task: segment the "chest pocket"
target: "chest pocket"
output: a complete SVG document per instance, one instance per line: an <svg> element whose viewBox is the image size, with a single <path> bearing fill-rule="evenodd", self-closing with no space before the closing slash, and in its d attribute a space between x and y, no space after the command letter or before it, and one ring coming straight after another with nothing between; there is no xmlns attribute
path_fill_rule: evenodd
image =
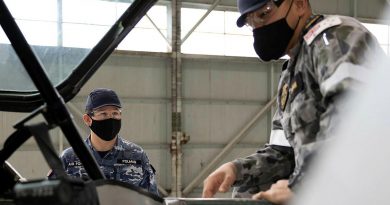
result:
<svg viewBox="0 0 390 205"><path fill-rule="evenodd" d="M308 90L305 89L305 85L303 81L302 75L299 71L294 77L291 83L290 89L289 91L291 99L290 98L291 121L291 128L293 133L295 133L301 128L311 124L317 119L318 119L317 115L318 111L317 108L318 104L313 96L310 95Z"/></svg>
<svg viewBox="0 0 390 205"><path fill-rule="evenodd" d="M115 180L115 174L116 176L115 169L111 166L113 165L109 166L111 165L106 166L100 165L100 168L106 178L106 179L110 179Z"/></svg>
<svg viewBox="0 0 390 205"><path fill-rule="evenodd" d="M118 159L116 165L115 163L115 168L117 172L118 175L118 179L123 182L129 183L135 185L139 185L142 180L143 180L144 176L144 171L143 169L141 160L136 160Z"/></svg>
<svg viewBox="0 0 390 205"><path fill-rule="evenodd" d="M309 125L319 119L316 115L317 111L315 107L315 103L314 99L300 100L300 99L297 95L297 101L292 102L291 107L292 107L291 112L291 126L292 132L296 133L300 129Z"/></svg>
<svg viewBox="0 0 390 205"><path fill-rule="evenodd" d="M86 180L89 179L88 175L85 170L80 161L73 161L68 163L66 171L68 175Z"/></svg>

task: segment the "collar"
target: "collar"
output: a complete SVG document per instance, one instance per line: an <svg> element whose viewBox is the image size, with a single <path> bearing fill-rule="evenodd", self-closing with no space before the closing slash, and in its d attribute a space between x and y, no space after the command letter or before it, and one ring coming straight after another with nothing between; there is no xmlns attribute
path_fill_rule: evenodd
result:
<svg viewBox="0 0 390 205"><path fill-rule="evenodd" d="M91 135L89 135L87 139L85 141L88 146L89 146L92 151L97 152L97 151L93 146L91 140ZM120 145L123 143L121 139L120 141L120 138L118 134L114 147L110 150L108 151L112 151L116 146L117 148L119 144Z"/></svg>
<svg viewBox="0 0 390 205"><path fill-rule="evenodd" d="M301 34L301 38L315 25L324 19L324 16L322 15L313 15L311 16L310 16L308 20L306 22L305 27L304 27L302 32Z"/></svg>
<svg viewBox="0 0 390 205"><path fill-rule="evenodd" d="M290 63L292 59L293 62L291 63L295 64L295 59L296 57L299 53L304 40L304 36L311 28L324 19L324 16L322 15L312 15L307 20L303 29L300 35L300 40L290 51L290 61L289 59Z"/></svg>

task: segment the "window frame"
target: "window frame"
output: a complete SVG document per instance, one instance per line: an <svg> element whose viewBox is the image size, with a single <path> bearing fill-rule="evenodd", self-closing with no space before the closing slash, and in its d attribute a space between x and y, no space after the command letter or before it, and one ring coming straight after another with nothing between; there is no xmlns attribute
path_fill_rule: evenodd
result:
<svg viewBox="0 0 390 205"><path fill-rule="evenodd" d="M82 87L94 74L111 54L119 44L141 19L147 12L158 0L137 0L132 3L117 21L113 24L108 32L104 36L72 72L67 78L55 87L58 92L61 96L64 102L68 102L75 97ZM35 80L34 83L38 90L36 91L20 91L0 90L0 111L23 112L30 112L38 108L46 103L48 98L42 95L46 92L42 87L35 84L40 80ZM32 68L26 63L32 61L39 61L38 57L31 52L31 47L25 40L17 25L8 10L6 5L2 1L1 10L7 10L10 16L9 18L2 17L0 23L24 67L32 78L36 68ZM36 66L43 69L41 64ZM43 77L35 75L36 78Z"/></svg>

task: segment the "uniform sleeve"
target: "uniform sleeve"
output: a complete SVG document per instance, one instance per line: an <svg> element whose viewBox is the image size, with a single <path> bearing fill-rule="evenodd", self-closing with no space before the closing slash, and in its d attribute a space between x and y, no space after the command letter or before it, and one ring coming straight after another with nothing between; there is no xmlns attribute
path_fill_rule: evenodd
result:
<svg viewBox="0 0 390 205"><path fill-rule="evenodd" d="M359 89L360 85L366 82L372 68L370 65L376 56L381 56L383 52L374 37L362 26L357 23L350 22L330 29L321 34L311 46L313 50L311 56L313 63L313 67L307 67L318 84L322 97L322 104L324 108L324 112L320 115L319 124L319 129L315 137L316 139L315 145L301 148L304 157L301 170L295 178L290 182L290 186L295 187L301 183L301 179L305 174L313 159L322 145L333 133L342 119L340 112L347 108L345 97Z"/></svg>
<svg viewBox="0 0 390 205"><path fill-rule="evenodd" d="M245 192L251 189L253 193L257 193L264 185L268 186L279 179L288 178L294 167L294 157L293 150L286 139L283 131L281 128L279 112L277 112L273 119L273 124L269 143L255 153L244 158L240 158L233 161L237 169L237 173L236 180L233 186L239 187L238 192Z"/></svg>
<svg viewBox="0 0 390 205"><path fill-rule="evenodd" d="M141 182L140 186L146 189L150 192L159 196L158 190L157 187L155 171L153 167L151 165L147 156L145 152L143 152L142 160L142 164L144 172L144 177L142 181Z"/></svg>
<svg viewBox="0 0 390 205"><path fill-rule="evenodd" d="M365 82L367 79L371 69L373 69L371 65L375 62L375 57L381 56L382 57L384 53L374 37L362 26L357 24L356 26L346 25L330 29L331 30L323 34L321 40L317 40L313 46L313 68L309 68L314 74L314 78L316 78L319 85L321 93L325 99L329 102L331 98L340 94L344 93L344 91L353 89L359 82Z"/></svg>
<svg viewBox="0 0 390 205"><path fill-rule="evenodd" d="M312 70L319 85L321 93L323 97L323 104L326 109L320 118L320 129L316 137L318 141L329 138L329 133L333 133L340 121L340 111L347 109L345 97L359 90L360 86L367 81L373 67L375 61L385 55L374 36L370 33L362 26L357 23L355 26L347 25L327 31L326 40L320 40L314 50L313 57L314 55L314 65Z"/></svg>

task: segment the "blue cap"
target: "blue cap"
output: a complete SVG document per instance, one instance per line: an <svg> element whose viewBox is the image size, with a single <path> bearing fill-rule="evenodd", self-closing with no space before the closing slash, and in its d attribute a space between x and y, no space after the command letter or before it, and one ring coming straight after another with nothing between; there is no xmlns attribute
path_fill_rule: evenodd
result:
<svg viewBox="0 0 390 205"><path fill-rule="evenodd" d="M92 91L89 95L86 102L86 106L85 110L88 112L100 108L104 106L115 106L121 108L121 104L117 95L113 90L105 88L97 88Z"/></svg>

